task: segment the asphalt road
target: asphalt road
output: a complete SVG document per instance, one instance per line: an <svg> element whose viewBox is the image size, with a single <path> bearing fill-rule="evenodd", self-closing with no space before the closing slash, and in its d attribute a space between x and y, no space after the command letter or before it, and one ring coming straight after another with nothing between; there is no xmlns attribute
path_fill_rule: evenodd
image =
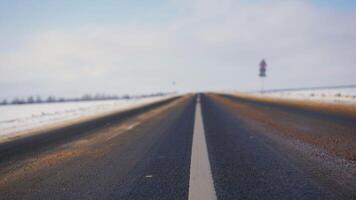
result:
<svg viewBox="0 0 356 200"><path fill-rule="evenodd" d="M260 137L254 131L239 120L225 107L207 98L203 98L203 114L205 121L206 133L207 141L215 186L219 199L334 199L337 198L326 189L321 187L295 166L280 153L273 148Z"/></svg>
<svg viewBox="0 0 356 200"><path fill-rule="evenodd" d="M328 128L327 136L333 138L342 126L344 138L348 138L349 148L354 148L355 125L347 119L337 120L312 113L241 102L237 99L214 95L201 95L198 104L195 95L182 97L134 114L103 119L69 130L61 130L54 133L65 136L54 139L44 140L52 134L47 132L41 139L22 140L21 143L0 144L0 199L356 199L355 174L344 177L337 172L352 171L354 166L345 153L345 145L333 148L335 152L326 165L323 161L315 159L308 149L287 143L299 138L301 143L310 144L328 152L330 149L324 148L323 143L312 142L313 137L303 137L309 131L317 133L316 138L320 137L320 133L314 130L319 129L318 123L334 124ZM268 124L260 119L263 114L270 115ZM338 159L346 160L348 168L343 168L343 164L338 164ZM294 131L284 131L283 124ZM305 124L300 131L298 123ZM299 117L305 121L291 120ZM307 126L310 122L317 127Z"/></svg>

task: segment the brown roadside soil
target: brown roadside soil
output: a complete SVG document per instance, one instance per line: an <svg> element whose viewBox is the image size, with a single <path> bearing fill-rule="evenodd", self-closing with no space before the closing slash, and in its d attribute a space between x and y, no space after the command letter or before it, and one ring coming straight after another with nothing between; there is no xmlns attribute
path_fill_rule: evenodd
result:
<svg viewBox="0 0 356 200"><path fill-rule="evenodd" d="M351 106L335 104L321 103L305 101L299 101L271 98L264 98L245 95L237 95L238 99L247 100L239 102L213 94L209 94L214 100L231 108L245 118L268 128L277 134L284 137L296 139L321 148L326 150L332 154L349 160L356 161L356 124L348 123L344 123L330 119L320 118L310 115L292 111L287 109L277 109L269 107L268 104L285 105L324 113L328 113L337 116L345 116L353 118L356 118L356 110L355 106ZM269 103L265 106L257 106L246 102Z"/></svg>
<svg viewBox="0 0 356 200"><path fill-rule="evenodd" d="M310 100L290 99L277 98L275 97L262 96L252 95L254 94L238 93L230 94L229 95L238 97L239 98L243 100L260 103L267 103L273 105L277 105L290 106L298 108L306 109L325 113L331 113L336 115L349 117L354 118L356 118L356 105L348 104L342 104L327 102L314 101Z"/></svg>

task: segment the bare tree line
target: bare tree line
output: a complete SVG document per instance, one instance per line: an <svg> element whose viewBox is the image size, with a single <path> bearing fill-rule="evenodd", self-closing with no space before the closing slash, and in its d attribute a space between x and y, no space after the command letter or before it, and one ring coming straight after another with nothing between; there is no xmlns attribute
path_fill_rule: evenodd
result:
<svg viewBox="0 0 356 200"><path fill-rule="evenodd" d="M80 97L76 98L62 98L53 96L49 96L45 98L43 98L40 96L30 96L26 98L22 98L16 97L10 100L4 98L1 102L0 100L0 105L11 105L30 104L51 103L70 102L91 101L98 101L111 100L128 99L141 98L158 96L162 96L167 95L173 93L165 93L160 92L156 93L139 95L129 95L127 94L119 96L120 95L115 95L97 94L93 95L89 94L86 94Z"/></svg>

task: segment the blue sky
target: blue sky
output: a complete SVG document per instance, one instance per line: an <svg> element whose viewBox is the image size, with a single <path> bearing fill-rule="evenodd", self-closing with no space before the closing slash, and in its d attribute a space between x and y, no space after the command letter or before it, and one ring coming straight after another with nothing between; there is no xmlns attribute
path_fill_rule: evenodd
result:
<svg viewBox="0 0 356 200"><path fill-rule="evenodd" d="M151 1L134 1L124 0L116 1L112 0L92 1L79 0L73 1L66 0L62 1L30 1L1 1L0 13L1 19L1 23L3 26L17 29L26 28L39 28L41 27L50 28L54 26L76 26L82 23L86 24L101 23L105 24L118 23L129 23L136 20L144 20L148 22L153 21L167 20L179 13L179 9L175 8L173 4L168 1L159 0Z"/></svg>
<svg viewBox="0 0 356 200"><path fill-rule="evenodd" d="M257 65L262 58L266 58L268 66L267 88L275 88L329 85L354 84L356 79L355 59L352 52L356 52L356 0L309 1L297 0L284 1L278 0L235 1L231 0L176 0L136 1L122 0L86 1L82 0L72 1L8 1L0 0L0 98L11 98L15 96L41 95L78 96L84 93L142 93L177 90L182 91L226 90L254 90L258 88ZM177 81L176 89L171 85L172 81Z"/></svg>
<svg viewBox="0 0 356 200"><path fill-rule="evenodd" d="M332 8L335 9L347 9L354 8L356 5L356 1L354 0L313 0L311 1L317 5L319 5Z"/></svg>
<svg viewBox="0 0 356 200"><path fill-rule="evenodd" d="M147 24L159 24L184 15L190 10L184 6L178 7L176 2L164 0L142 1L118 0L120 1L110 0L93 1L79 0L73 1L69 0L59 1L49 0L45 1L37 0L0 0L0 23L3 31L12 33L21 32L25 32L44 29L54 28L58 26L64 26L66 27L90 24L113 24L118 23L122 24L133 23L139 21L143 21ZM317 7L339 10L348 10L356 8L356 0L311 0L304 2L309 2ZM241 1L244 2L251 2L255 3L264 2L270 2L267 0L258 0L254 1Z"/></svg>

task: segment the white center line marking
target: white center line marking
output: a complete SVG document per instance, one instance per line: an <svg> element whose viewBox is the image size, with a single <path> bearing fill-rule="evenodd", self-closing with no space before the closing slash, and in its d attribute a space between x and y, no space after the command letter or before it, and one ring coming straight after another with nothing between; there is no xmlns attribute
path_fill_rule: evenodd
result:
<svg viewBox="0 0 356 200"><path fill-rule="evenodd" d="M188 200L215 200L217 199L215 191L212 177L210 164L208 154L204 128L202 118L201 108L200 101L200 96L198 96L196 108L195 113L195 118L193 138L192 151L190 171L189 191L189 195Z"/></svg>

